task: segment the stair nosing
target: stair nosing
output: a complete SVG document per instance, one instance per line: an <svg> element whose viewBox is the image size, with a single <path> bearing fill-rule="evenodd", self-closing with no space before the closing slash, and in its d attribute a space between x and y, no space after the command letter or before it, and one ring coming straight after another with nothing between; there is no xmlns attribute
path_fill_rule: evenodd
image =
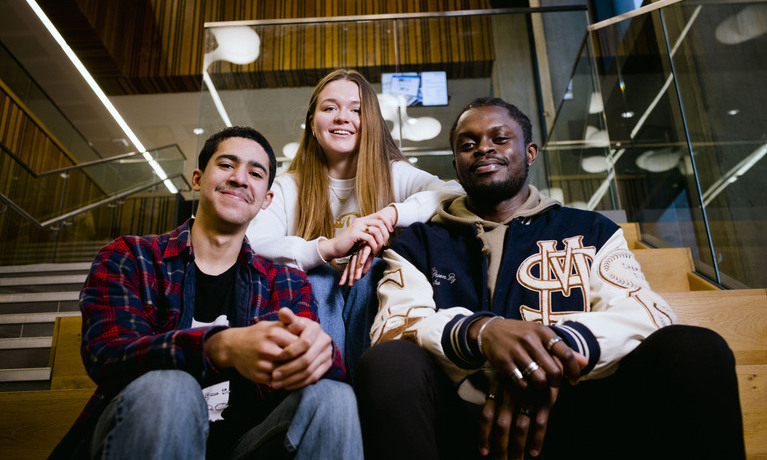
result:
<svg viewBox="0 0 767 460"><path fill-rule="evenodd" d="M75 284L82 285L85 281L87 277L87 274L79 274L75 275L64 275L42 276L20 277L0 278L0 287L26 286L45 285L68 284Z"/></svg>
<svg viewBox="0 0 767 460"><path fill-rule="evenodd" d="M46 337L10 338L0 338L0 350L32 349L33 348L50 348L52 344L52 336Z"/></svg>
<svg viewBox="0 0 767 460"><path fill-rule="evenodd" d="M34 381L45 381L51 379L52 367L41 367L39 368L28 368L6 369L0 369L0 382L11 382Z"/></svg>
<svg viewBox="0 0 767 460"><path fill-rule="evenodd" d="M63 311L61 312L29 313L0 314L0 324L19 324L42 323L48 323L55 322L56 317L82 316L80 311Z"/></svg>
<svg viewBox="0 0 767 460"><path fill-rule="evenodd" d="M5 303L17 303L40 302L68 301L79 300L79 291L57 291L55 292L44 292L20 293L0 294L0 307Z"/></svg>
<svg viewBox="0 0 767 460"><path fill-rule="evenodd" d="M11 273L26 273L52 271L56 272L72 271L76 271L80 270L85 271L89 271L92 264L91 262L71 262L69 263L43 263L39 264L11 265L0 266L0 274Z"/></svg>

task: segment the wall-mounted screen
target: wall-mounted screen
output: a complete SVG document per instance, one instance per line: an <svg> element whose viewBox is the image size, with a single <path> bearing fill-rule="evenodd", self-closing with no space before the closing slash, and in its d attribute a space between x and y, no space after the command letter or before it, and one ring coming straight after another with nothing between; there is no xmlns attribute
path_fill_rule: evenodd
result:
<svg viewBox="0 0 767 460"><path fill-rule="evenodd" d="M446 72L442 71L431 71L429 72L387 73L382 73L382 90L384 94L400 95L406 98L408 106L443 106L448 104L447 83Z"/></svg>

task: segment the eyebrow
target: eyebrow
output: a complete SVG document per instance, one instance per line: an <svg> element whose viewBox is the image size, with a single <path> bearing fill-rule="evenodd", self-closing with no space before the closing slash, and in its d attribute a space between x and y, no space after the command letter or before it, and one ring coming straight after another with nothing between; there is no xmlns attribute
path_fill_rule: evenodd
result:
<svg viewBox="0 0 767 460"><path fill-rule="evenodd" d="M511 126L507 124L499 124L491 127L486 130L490 131L495 132L502 130L508 129L514 132ZM456 139L460 137L465 136L469 137L476 136L475 132L465 130L456 133L455 136Z"/></svg>
<svg viewBox="0 0 767 460"><path fill-rule="evenodd" d="M231 161L239 165L242 161L240 157L236 155L224 153L218 156L217 159L223 158ZM248 166L251 167L263 170L265 172L267 172L267 168L261 163L255 160L251 160L248 162Z"/></svg>
<svg viewBox="0 0 767 460"><path fill-rule="evenodd" d="M335 98L329 97L330 98L321 99L319 102L320 104L329 102L341 105L341 101ZM349 102L352 104L361 104L361 101L358 99L354 99Z"/></svg>

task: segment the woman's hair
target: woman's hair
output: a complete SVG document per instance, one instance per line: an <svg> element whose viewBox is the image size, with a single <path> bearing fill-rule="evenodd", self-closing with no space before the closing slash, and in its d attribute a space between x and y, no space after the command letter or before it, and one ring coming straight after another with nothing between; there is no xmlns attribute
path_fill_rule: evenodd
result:
<svg viewBox="0 0 767 460"><path fill-rule="evenodd" d="M330 203L327 159L312 130L311 119L315 112L320 92L331 82L342 79L354 82L359 87L360 97L360 133L355 188L356 197L360 207L361 215L368 215L381 209L393 201L392 171L391 162L405 159L391 136L389 129L381 113L376 93L372 86L359 72L349 69L337 69L326 76L318 83L313 92L306 112L305 129L300 140L298 152L286 171L295 175L298 186L298 205L296 211L296 224L293 230L296 235L308 240L323 236L330 238L334 236L335 229Z"/></svg>

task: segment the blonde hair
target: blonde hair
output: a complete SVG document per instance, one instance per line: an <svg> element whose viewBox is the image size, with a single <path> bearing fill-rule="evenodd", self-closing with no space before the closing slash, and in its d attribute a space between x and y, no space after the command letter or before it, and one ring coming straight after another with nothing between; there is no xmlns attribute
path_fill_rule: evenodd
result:
<svg viewBox="0 0 767 460"><path fill-rule="evenodd" d="M296 211L294 234L308 240L322 236L332 238L335 232L329 194L328 166L326 157L311 128L311 118L316 109L320 92L331 82L342 79L354 82L359 88L360 95L361 125L355 187L355 191L361 215L369 215L383 208L393 201L392 169L391 162L406 160L393 140L380 110L376 93L372 86L359 72L349 69L337 69L326 76L318 83L313 92L306 113L305 126L296 155L286 171L294 175L298 184L298 204Z"/></svg>

